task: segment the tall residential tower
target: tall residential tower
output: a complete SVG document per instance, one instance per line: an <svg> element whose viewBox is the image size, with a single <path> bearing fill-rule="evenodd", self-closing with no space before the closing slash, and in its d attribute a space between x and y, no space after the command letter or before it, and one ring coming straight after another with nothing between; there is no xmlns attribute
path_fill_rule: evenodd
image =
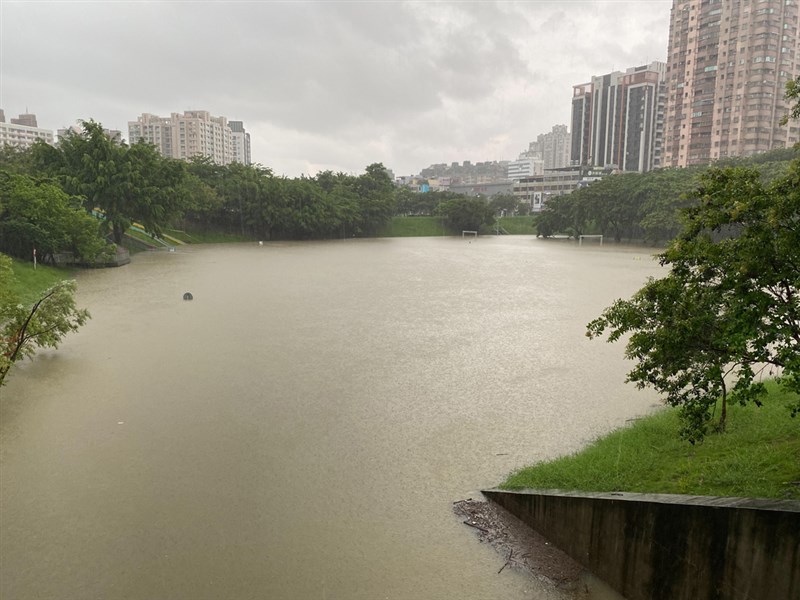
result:
<svg viewBox="0 0 800 600"><path fill-rule="evenodd" d="M605 75L593 77L590 83L574 86L572 105L572 133L570 163L575 166L613 167L626 171L648 171L661 165L661 160L665 95L665 63L655 61L646 65L630 68L623 72L616 71Z"/></svg>
<svg viewBox="0 0 800 600"><path fill-rule="evenodd" d="M251 154L250 135L245 129L242 121L229 121L228 124L232 132L233 157L234 161L247 165L251 165Z"/></svg>
<svg viewBox="0 0 800 600"><path fill-rule="evenodd" d="M780 126L780 118L789 111L784 98L786 81L797 76L800 47L797 0L674 0L671 15L667 73L668 100L666 113L664 159L665 166L683 166L706 163L729 156L747 156L777 148L789 147L800 140L797 125Z"/></svg>

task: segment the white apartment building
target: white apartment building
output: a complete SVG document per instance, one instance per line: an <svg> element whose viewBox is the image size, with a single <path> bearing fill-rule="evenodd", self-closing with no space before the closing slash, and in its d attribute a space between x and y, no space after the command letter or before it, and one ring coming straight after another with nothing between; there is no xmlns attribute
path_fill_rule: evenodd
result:
<svg viewBox="0 0 800 600"><path fill-rule="evenodd" d="M543 174L543 160L536 158L531 158L524 156L524 152L518 160L509 162L507 174L509 180L517 181L523 178Z"/></svg>
<svg viewBox="0 0 800 600"><path fill-rule="evenodd" d="M0 146L9 145L24 147L31 147L37 139L52 145L54 141L53 131L37 127L35 115L29 114L25 115L21 115L10 123L5 122L4 112L0 109Z"/></svg>
<svg viewBox="0 0 800 600"><path fill-rule="evenodd" d="M249 158L249 138L240 122L235 122L243 135L238 139L242 150L237 154L234 132L231 128L226 117L215 117L206 111L186 111L182 114L172 112L170 117L161 117L146 113L128 123L129 141L133 143L143 140L156 146L163 156L184 160L197 156L208 156L215 164L226 165L243 158L239 161L248 164Z"/></svg>

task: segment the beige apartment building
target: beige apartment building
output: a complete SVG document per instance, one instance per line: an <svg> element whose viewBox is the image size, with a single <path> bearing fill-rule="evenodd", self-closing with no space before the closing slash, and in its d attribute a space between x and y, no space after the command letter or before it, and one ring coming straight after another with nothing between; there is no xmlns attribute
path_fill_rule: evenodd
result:
<svg viewBox="0 0 800 600"><path fill-rule="evenodd" d="M671 15L667 69L667 106L665 122L664 166L682 166L706 163L729 156L745 156L793 145L800 140L798 125L780 126L779 121L789 110L784 98L786 82L800 74L800 43L797 0L674 0Z"/></svg>
<svg viewBox="0 0 800 600"><path fill-rule="evenodd" d="M186 111L182 114L172 112L170 117L162 117L145 113L133 121L128 122L129 139L131 143L143 140L156 146L163 156L184 160L197 156L208 156L215 164L226 165L249 157L249 142L246 149L239 150L238 145L234 143L234 134L226 117L215 117L206 111ZM236 122L242 130L241 122Z"/></svg>

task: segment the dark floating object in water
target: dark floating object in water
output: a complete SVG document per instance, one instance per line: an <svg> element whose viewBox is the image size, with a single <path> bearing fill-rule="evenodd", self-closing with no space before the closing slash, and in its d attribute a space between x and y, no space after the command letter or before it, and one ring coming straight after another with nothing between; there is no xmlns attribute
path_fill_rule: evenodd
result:
<svg viewBox="0 0 800 600"><path fill-rule="evenodd" d="M187 292L183 295L183 299L186 300L193 300L193 295L189 292Z"/></svg>

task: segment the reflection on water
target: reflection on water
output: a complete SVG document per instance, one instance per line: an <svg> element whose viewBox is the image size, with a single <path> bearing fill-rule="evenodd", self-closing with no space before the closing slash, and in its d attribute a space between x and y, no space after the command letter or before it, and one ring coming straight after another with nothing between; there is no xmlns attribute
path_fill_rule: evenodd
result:
<svg viewBox="0 0 800 600"><path fill-rule="evenodd" d="M504 559L478 543L451 511L451 503L494 485L516 467L576 450L590 439L651 408L653 397L624 386L623 346L587 341L583 326L616 297L627 296L659 269L643 250L583 247L516 236L474 240L437 238L182 247L176 252L137 255L129 266L79 275L79 304L90 308L94 318L57 351L45 353L14 371L2 392L0 415L0 598L369 599L545 599L569 596L511 569L496 574Z"/></svg>

